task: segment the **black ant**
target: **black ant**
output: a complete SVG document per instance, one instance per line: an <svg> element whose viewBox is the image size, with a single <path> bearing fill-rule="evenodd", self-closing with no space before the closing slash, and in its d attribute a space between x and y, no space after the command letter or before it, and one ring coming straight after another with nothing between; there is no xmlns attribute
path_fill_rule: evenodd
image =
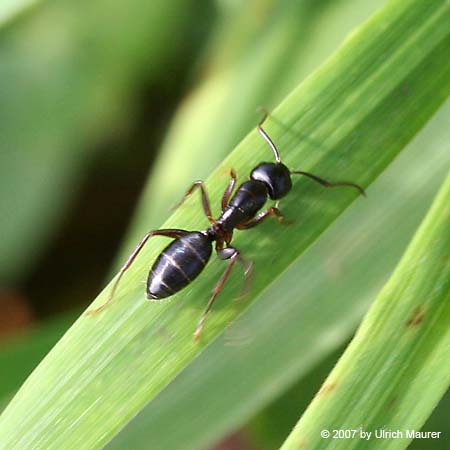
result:
<svg viewBox="0 0 450 450"><path fill-rule="evenodd" d="M253 263L243 259L238 249L231 245L234 229L245 230L256 226L270 216L274 216L281 224L284 220L284 216L278 208L278 201L292 189L291 175L304 175L326 187L347 186L355 188L364 196L364 191L359 185L349 182L330 182L308 172L293 170L289 170L282 162L277 148L262 126L268 115L264 110L264 115L257 126L258 131L272 149L276 163L262 162L251 171L249 180L241 184L231 199L237 180L236 172L231 168L230 174L231 178L224 192L221 203L222 211L218 219L213 218L205 187L203 181L195 181L187 191L178 206L182 204L196 189L200 189L203 208L204 212L211 224L208 228L202 231L189 231L178 229L161 229L148 232L128 258L122 267L105 303L88 313L93 314L103 309L113 298L121 278L149 239L154 236L164 236L175 239L160 254L151 268L147 282L147 298L155 300L171 296L185 287L199 275L211 257L213 241L219 259L231 261L214 288L210 299L199 321L193 339L198 340L201 334L204 322L214 302L227 280L235 263L238 261L244 267L245 281L247 285L253 268ZM258 213L269 198L276 201L275 205Z"/></svg>

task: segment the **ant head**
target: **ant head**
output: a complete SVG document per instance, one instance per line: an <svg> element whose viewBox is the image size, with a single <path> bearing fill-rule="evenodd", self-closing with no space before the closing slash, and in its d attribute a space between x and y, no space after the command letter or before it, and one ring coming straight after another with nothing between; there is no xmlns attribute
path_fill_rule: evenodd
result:
<svg viewBox="0 0 450 450"><path fill-rule="evenodd" d="M285 165L280 162L274 163L267 163L263 162L253 169L250 175L250 179L262 182L267 186L269 197L274 200L284 197L291 189L292 185L290 173L289 169Z"/></svg>

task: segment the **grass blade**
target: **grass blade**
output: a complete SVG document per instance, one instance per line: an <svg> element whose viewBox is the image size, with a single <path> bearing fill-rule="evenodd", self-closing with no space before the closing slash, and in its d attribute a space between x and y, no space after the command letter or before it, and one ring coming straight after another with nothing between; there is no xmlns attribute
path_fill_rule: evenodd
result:
<svg viewBox="0 0 450 450"><path fill-rule="evenodd" d="M333 350L348 342L365 313L391 274L427 211L446 175L446 170L450 165L450 130L447 125L450 106L448 101L415 140L369 188L367 201L354 203L318 240L261 294L256 302L152 401L140 413L106 448L117 450L124 448L162 450L195 450L212 447L222 437L236 429L251 418L265 405L279 395ZM267 448L278 448L296 423L299 415L299 404L291 412L291 420L282 428L275 417L282 421L279 409L270 416L272 427L277 429L278 445ZM173 417L183 418L174 425ZM329 370L317 382L322 383ZM260 441L254 448L263 448Z"/></svg>
<svg viewBox="0 0 450 450"><path fill-rule="evenodd" d="M415 435L410 430L419 430L450 384L450 237L450 178L449 174L431 209L393 275L382 291L366 317L354 339L283 446L283 450L303 448L326 449L361 449L376 448L405 449ZM321 430L359 430L372 433L371 439L365 441L358 432L354 439L326 439L321 436ZM384 429L402 432L397 438L377 438L374 433Z"/></svg>
<svg viewBox="0 0 450 450"><path fill-rule="evenodd" d="M257 120L256 107L263 105L271 109L290 93L296 86L331 56L352 29L366 20L382 5L383 1L363 0L356 5L352 0L340 0L338 8L332 0L317 2L306 0L291 2L272 0L266 1L270 8L264 9L255 23L255 11L261 8L261 0L252 0L242 4L228 4L228 14L224 14L212 39L213 44L203 58L203 64L208 67L207 75L179 108L143 194L136 214L129 229L128 236L122 248L115 269L119 269L121 263L133 249L137 240L150 228L160 226L169 216L168 206L177 203L181 194L194 179L205 179L230 152L233 147L254 127ZM307 136L303 133L297 135L297 143Z"/></svg>

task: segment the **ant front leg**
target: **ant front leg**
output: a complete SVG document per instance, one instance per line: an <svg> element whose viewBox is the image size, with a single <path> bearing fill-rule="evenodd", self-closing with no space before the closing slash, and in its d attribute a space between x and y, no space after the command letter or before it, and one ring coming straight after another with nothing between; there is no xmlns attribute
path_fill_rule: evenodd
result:
<svg viewBox="0 0 450 450"><path fill-rule="evenodd" d="M231 178L227 187L223 195L221 204L222 212L227 206L237 181L237 177L236 173L234 169L230 169L230 174Z"/></svg>
<svg viewBox="0 0 450 450"><path fill-rule="evenodd" d="M266 209L266 210L261 212L252 219L237 226L237 229L242 230L248 229L254 227L262 222L271 216L274 216L280 224L290 224L290 222L286 221L285 217L281 211L280 211L277 206Z"/></svg>
<svg viewBox="0 0 450 450"><path fill-rule="evenodd" d="M229 264L214 288L210 299L198 323L194 336L194 340L198 341L202 332L204 323L212 307L217 296L222 290L231 273L233 267L238 260L244 269L245 283L246 288L248 288L249 281L253 270L253 263L245 261L240 254L239 250L233 247L228 247L221 249L217 249L217 253L220 259L225 260L230 260Z"/></svg>
<svg viewBox="0 0 450 450"><path fill-rule="evenodd" d="M215 222L214 218L213 218L211 210L209 201L204 183L201 179L193 183L189 189L188 189L180 202L171 209L175 209L181 206L186 200L193 193L195 189L199 188L201 192L201 196L203 209L205 214L210 222L210 223L214 224Z"/></svg>
<svg viewBox="0 0 450 450"><path fill-rule="evenodd" d="M148 232L130 255L120 270L118 275L116 279L113 284L111 291L105 302L95 309L90 310L85 314L92 315L97 313L102 310L110 303L113 298L119 283L122 277L126 271L132 264L139 253L150 238L157 235L164 236L172 238L178 238L188 233L189 232L185 230L173 229L163 229L159 230L155 230Z"/></svg>

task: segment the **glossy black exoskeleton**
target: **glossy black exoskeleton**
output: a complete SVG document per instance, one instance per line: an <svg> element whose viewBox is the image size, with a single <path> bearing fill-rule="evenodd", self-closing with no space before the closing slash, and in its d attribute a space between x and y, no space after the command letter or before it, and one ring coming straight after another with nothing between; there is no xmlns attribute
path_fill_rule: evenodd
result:
<svg viewBox="0 0 450 450"><path fill-rule="evenodd" d="M262 162L251 171L249 180L241 184L232 197L237 180L234 170L229 171L231 178L222 198L220 218L213 218L205 187L203 181L197 181L188 189L179 205L197 189L200 189L203 209L211 225L203 231L189 231L178 229L162 229L148 232L126 261L114 283L109 296L105 303L89 313L95 313L101 310L112 300L121 278L145 244L153 236L165 236L174 239L160 254L151 268L147 283L147 298L156 300L171 296L192 282L202 271L211 257L214 241L216 252L220 259L231 261L216 285L207 306L200 319L194 337L199 339L205 319L218 295L226 282L236 261L240 262L244 269L246 285L252 272L253 264L243 259L238 249L231 245L234 229L245 230L257 225L270 216L274 216L281 224L285 219L278 207L278 201L289 193L292 187L291 175L297 174L306 176L327 187L350 186L355 188L364 196L364 191L359 185L349 182L330 182L307 172L289 170L281 161L277 148L262 126L267 116L267 112L256 128L272 149L276 162ZM275 200L275 205L261 211L268 199Z"/></svg>

